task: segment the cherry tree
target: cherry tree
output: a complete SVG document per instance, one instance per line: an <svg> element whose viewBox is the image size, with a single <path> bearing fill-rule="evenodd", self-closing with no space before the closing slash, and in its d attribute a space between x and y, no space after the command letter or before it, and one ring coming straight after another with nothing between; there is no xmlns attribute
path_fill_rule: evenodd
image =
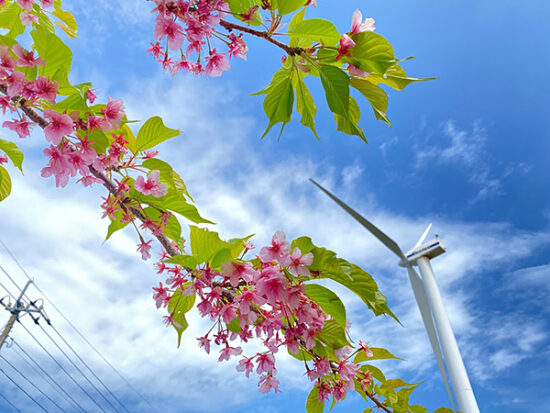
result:
<svg viewBox="0 0 550 413"><path fill-rule="evenodd" d="M216 352L219 362L236 359L236 370L257 377L259 392L280 392L276 357L283 350L302 363L313 387L306 401L307 413L323 412L327 400L334 404L354 390L364 398L367 410L424 413L427 408L409 404L409 395L418 385L387 377L371 363L379 359L398 358L385 349L372 347L360 339L354 348L344 304L334 292L315 281L327 278L353 291L376 316L385 315L397 320L373 278L364 269L315 244L306 236L290 241L281 230L274 233L271 245L255 248L249 236L222 241L217 233L193 224L212 224L200 214L182 178L168 163L159 159L155 146L181 133L165 125L159 116L150 117L136 130L130 128L122 98L110 97L107 102L99 103L90 83L71 84L67 78L71 69L72 52L55 30L62 30L68 38L75 38L78 27L73 16L62 8L61 0L0 0L0 75L0 106L8 119L1 126L13 132L14 140L0 139L0 202L11 193L11 180L5 163L21 170L24 156L15 142L29 137L32 128L42 128L46 142L43 152L46 158L41 176L55 179L56 186L64 187L73 179L85 186L100 185L107 191L100 204L103 217L109 221L107 237L127 226L136 232L137 251L143 260L151 259L155 241L163 253L155 268L165 281L152 288L156 307L165 311L164 322L176 331L179 343L188 325L186 313L196 306L201 316L211 321L211 328L196 340L206 353ZM407 76L387 39L375 32L374 20L355 11L345 34L328 20L306 17L316 0L156 0L143 4L156 14L149 53L172 76L184 71L217 77L230 69L230 59L246 59L248 36L254 36L285 52L281 67L274 72L272 82L256 94L265 95L263 107L269 122L263 136L280 123L280 136L296 108L301 123L316 137L315 120L317 105L305 82L320 81L338 131L366 139L359 125L360 105L350 93L351 88L372 107L375 118L390 123L386 113L388 98L381 84L400 91L412 82L427 80ZM254 340L264 349L253 354L243 354L242 344ZM182 219L189 223L189 230L182 231Z"/></svg>

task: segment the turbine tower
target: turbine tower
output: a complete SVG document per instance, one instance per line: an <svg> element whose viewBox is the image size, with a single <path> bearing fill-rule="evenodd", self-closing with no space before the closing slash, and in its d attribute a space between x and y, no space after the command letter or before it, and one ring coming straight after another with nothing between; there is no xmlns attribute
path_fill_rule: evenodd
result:
<svg viewBox="0 0 550 413"><path fill-rule="evenodd" d="M431 227L431 223L412 249L404 254L396 242L338 198L312 179L309 180L324 192L395 254L400 258L399 265L407 268L410 282L435 356L452 406L455 411L453 398L445 370L446 365L460 412L465 413L479 413L479 409L453 332L447 316L436 280L429 260L445 253L445 247L437 235L434 241L424 242ZM422 277L413 269L414 264L418 266Z"/></svg>

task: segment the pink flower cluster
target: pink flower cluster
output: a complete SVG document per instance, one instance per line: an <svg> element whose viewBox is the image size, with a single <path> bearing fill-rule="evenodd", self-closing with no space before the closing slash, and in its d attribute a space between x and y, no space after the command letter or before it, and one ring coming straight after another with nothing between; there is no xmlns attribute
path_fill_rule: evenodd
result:
<svg viewBox="0 0 550 413"><path fill-rule="evenodd" d="M173 76L181 70L189 71L198 74L205 74L215 77L230 69L229 57L238 57L246 59L247 46L241 36L219 32L214 30L229 11L228 5L222 0L196 0L192 1L174 0L153 0L156 5L154 12L158 13L155 21L154 36L156 43L151 43L152 47L148 50ZM220 43L227 47L227 53L220 53L211 45L215 37L220 38ZM173 60L169 55L170 51L179 51L177 60ZM190 60L193 54L197 55L195 61ZM203 52L206 45L208 49L208 53ZM166 39L165 47L160 45ZM185 41L186 45L183 51Z"/></svg>
<svg viewBox="0 0 550 413"><path fill-rule="evenodd" d="M153 288L157 308L167 307L173 294L178 290L184 295L196 294L199 301L197 307L200 314L215 322L207 334L197 339L200 347L210 354L212 344L221 347L218 361L228 360L232 357L241 356L236 369L248 375L254 372L260 376L258 385L261 392L267 393L271 390L279 392L275 357L281 348L286 348L291 354L298 355L301 350L313 355L316 339L329 316L305 294L303 282L311 278L309 268L314 258L311 253L303 254L297 247L292 251L284 233L277 231L273 237L271 245L261 249L256 259L251 261L226 261L217 272L207 265L197 269L186 268L161 262L157 263L158 274L168 274L165 283ZM323 400L330 392L339 400L354 387L354 378L360 375L359 366L346 360L348 349L344 348L336 352L341 359L340 363L316 356L311 366L307 365L307 375L312 380L317 380L322 389ZM265 350L249 356L243 355L243 349L235 341L245 343L254 338L263 343ZM166 324L176 326L173 313L165 317Z"/></svg>

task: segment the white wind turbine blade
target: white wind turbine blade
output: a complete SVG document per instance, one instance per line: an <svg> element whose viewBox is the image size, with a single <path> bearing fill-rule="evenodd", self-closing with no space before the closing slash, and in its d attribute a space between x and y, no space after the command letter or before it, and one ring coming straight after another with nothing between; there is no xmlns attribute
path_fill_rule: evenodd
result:
<svg viewBox="0 0 550 413"><path fill-rule="evenodd" d="M456 410L455 407L451 390L449 384L441 351L431 312L422 280L416 271L409 265L407 268L411 284L427 333L443 379L453 410Z"/></svg>
<svg viewBox="0 0 550 413"><path fill-rule="evenodd" d="M423 243L427 236L432 226L432 223L430 223L425 231L422 235L418 240L414 247L410 250L413 250L418 247Z"/></svg>
<svg viewBox="0 0 550 413"><path fill-rule="evenodd" d="M373 224L363 217L350 207L315 181L310 178L310 181L314 184L331 198L370 232L401 259L406 261L405 256L395 241L390 238Z"/></svg>

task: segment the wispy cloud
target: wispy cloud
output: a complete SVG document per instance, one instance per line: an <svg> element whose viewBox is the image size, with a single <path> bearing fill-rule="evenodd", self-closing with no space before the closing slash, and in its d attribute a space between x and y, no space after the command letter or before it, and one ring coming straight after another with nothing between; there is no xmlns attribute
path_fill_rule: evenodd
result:
<svg viewBox="0 0 550 413"><path fill-rule="evenodd" d="M460 129L451 118L442 124L441 129L445 142L442 144L432 138L417 146L415 153L415 164L417 170L424 170L434 165L445 165L454 166L467 175L469 182L477 188L477 195L470 200L470 205L483 200L504 194L503 179L516 172L526 173L530 170L529 166L522 163L507 166L504 172L494 170L492 158L487 148L487 130L482 127L480 121L473 122L471 130Z"/></svg>

